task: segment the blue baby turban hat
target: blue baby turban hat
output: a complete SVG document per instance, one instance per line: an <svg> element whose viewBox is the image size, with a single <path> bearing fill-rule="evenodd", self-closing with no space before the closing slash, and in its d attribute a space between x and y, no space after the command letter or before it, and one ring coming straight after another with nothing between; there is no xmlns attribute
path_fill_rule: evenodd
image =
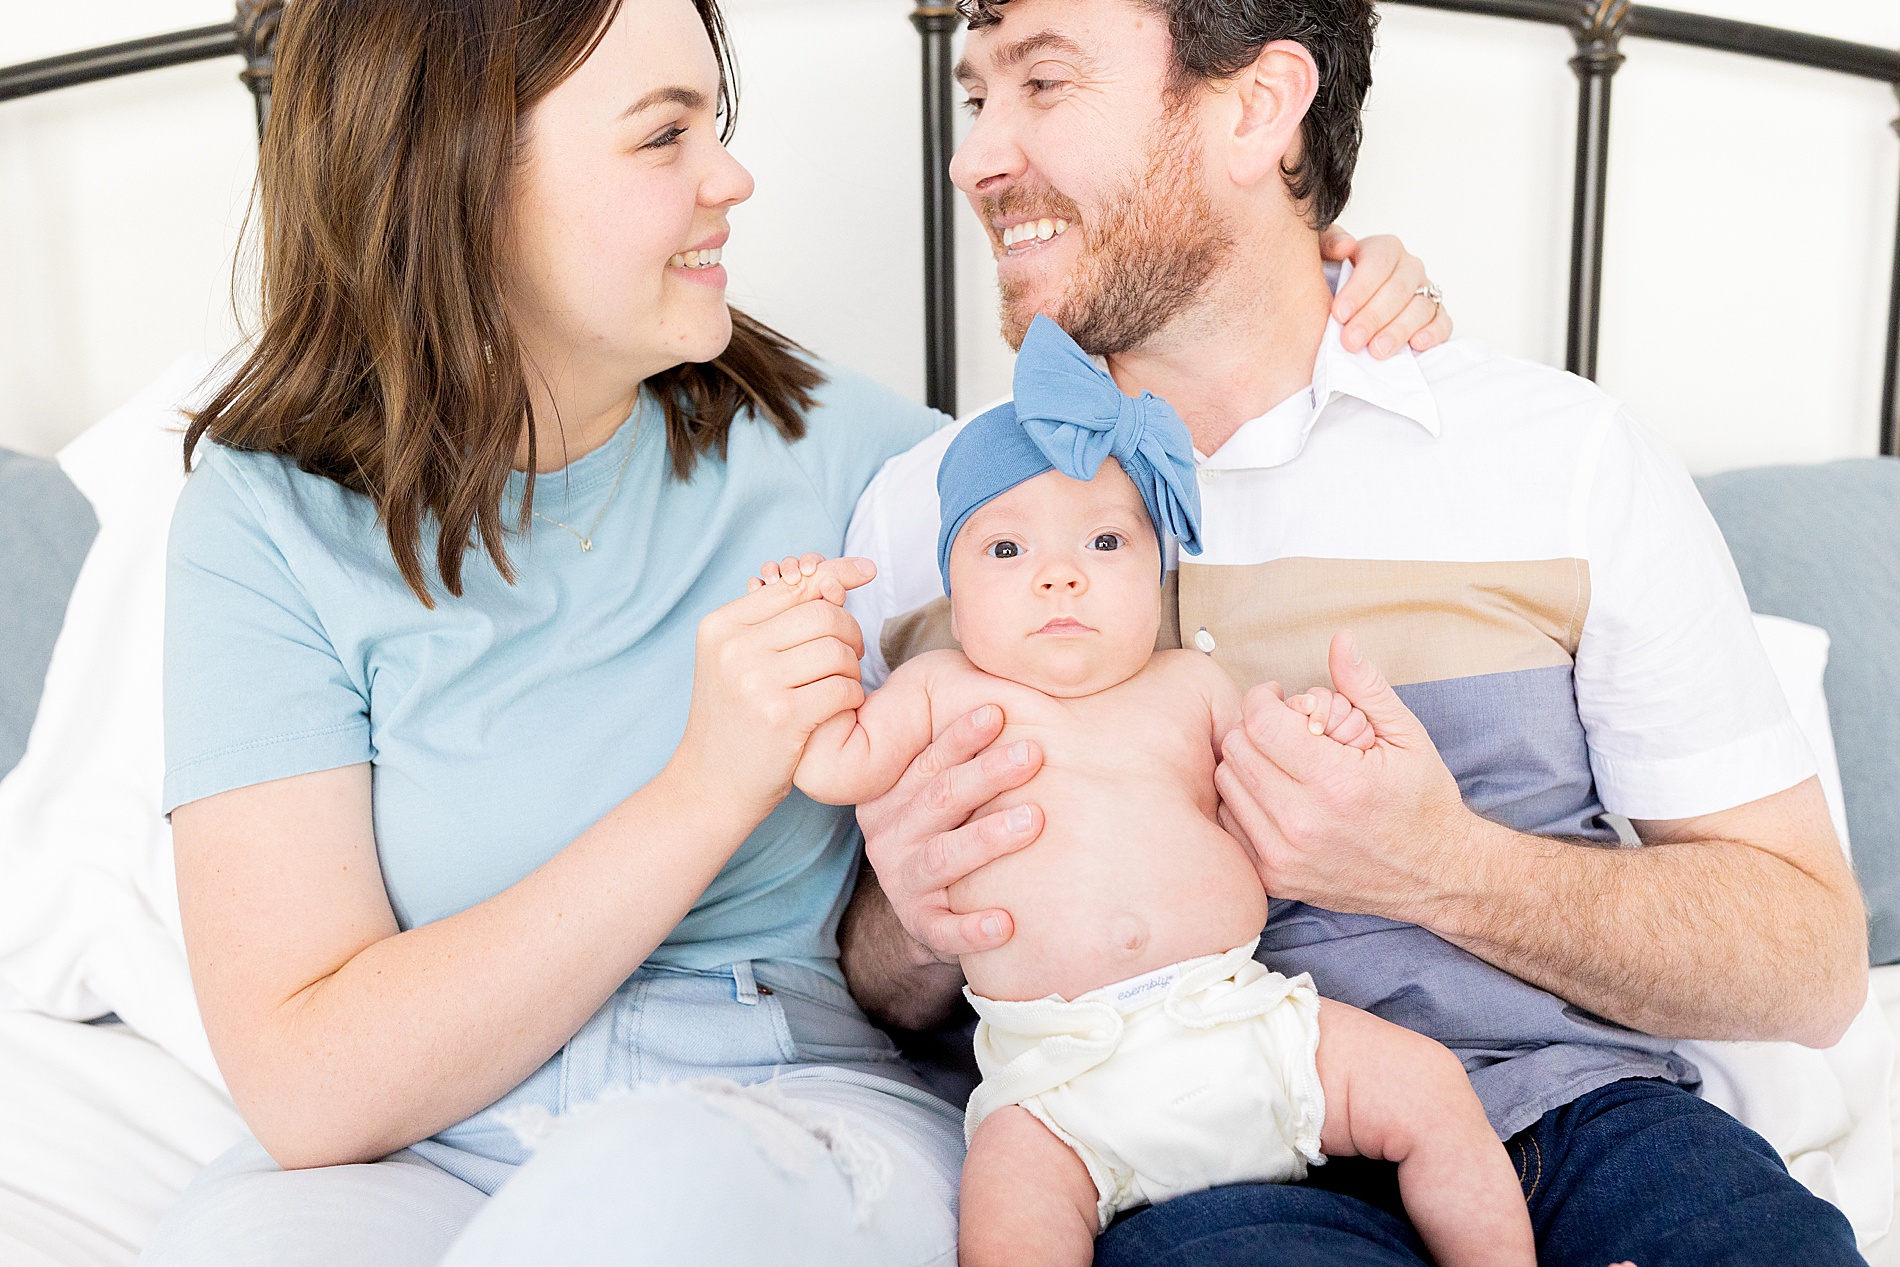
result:
<svg viewBox="0 0 1900 1267"><path fill-rule="evenodd" d="M1182 420L1167 402L1146 392L1131 400L1053 320L1038 314L1023 341L1014 376L1014 399L970 422L948 447L937 474L941 516L937 558L947 592L951 546L969 517L989 501L1051 469L1083 482L1093 479L1105 458L1114 456L1142 496L1158 538L1174 537L1185 553L1200 554L1200 506L1191 438Z"/></svg>

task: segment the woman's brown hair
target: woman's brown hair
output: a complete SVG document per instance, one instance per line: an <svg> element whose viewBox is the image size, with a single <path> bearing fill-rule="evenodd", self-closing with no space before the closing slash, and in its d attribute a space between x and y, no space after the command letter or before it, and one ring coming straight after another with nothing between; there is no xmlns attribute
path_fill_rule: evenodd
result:
<svg viewBox="0 0 1900 1267"><path fill-rule="evenodd" d="M503 302L504 234L525 113L591 55L622 0L299 0L285 6L270 119L260 155L263 325L253 349L205 408L192 415L185 441L186 466L203 436L235 448L279 454L374 501L397 566L421 602L434 606L420 554L426 524L436 525L435 567L448 594L461 596L464 557L478 538L504 579L515 579L504 546L503 497L525 425L530 469L516 525L526 529L532 505L536 432L520 355ZM724 455L732 421L748 405L788 439L799 439L822 376L791 341L735 310L730 347L710 364L685 364L646 381L663 408L673 471L684 479L708 450ZM735 98L730 50L715 0L694 0L719 59L722 140L730 136Z"/></svg>

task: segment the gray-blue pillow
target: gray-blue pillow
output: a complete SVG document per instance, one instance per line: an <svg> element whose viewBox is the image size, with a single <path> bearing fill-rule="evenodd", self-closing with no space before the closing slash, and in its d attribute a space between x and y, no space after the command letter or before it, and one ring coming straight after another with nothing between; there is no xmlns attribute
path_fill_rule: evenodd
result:
<svg viewBox="0 0 1900 1267"><path fill-rule="evenodd" d="M90 503L55 463L0 448L0 778L19 764L39 703L51 657L79 571L99 527Z"/></svg>
<svg viewBox="0 0 1900 1267"><path fill-rule="evenodd" d="M1855 865L1870 907L1872 963L1900 962L1900 460L1873 457L1814 466L1758 468L1703 478L1698 483L1728 542L1754 610L1824 627L1833 641L1825 685L1843 783Z"/></svg>

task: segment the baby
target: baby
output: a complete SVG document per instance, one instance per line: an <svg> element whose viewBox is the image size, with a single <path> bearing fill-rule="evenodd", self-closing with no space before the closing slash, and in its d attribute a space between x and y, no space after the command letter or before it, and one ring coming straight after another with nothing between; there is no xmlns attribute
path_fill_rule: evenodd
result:
<svg viewBox="0 0 1900 1267"><path fill-rule="evenodd" d="M1316 994L1308 976L1287 979L1252 959L1269 905L1246 848L1218 825L1214 774L1222 737L1241 723L1240 693L1224 671L1203 653L1153 650L1161 617L1162 533L1198 553L1198 501L1186 428L1159 399L1128 400L1054 324L1040 317L1022 348L1015 401L972 422L948 449L939 474L943 522L938 554L962 651L934 651L908 661L856 711L839 714L812 734L795 784L820 802L851 805L879 797L950 722L988 703L1008 719L1003 741L1034 739L1045 755L1037 777L981 812L1033 801L1046 815L1039 840L966 878L949 892L955 910L1007 908L1016 932L1003 947L963 958L983 1080L969 1104L960 1237L961 1264L1089 1264L1095 1238L1121 1210L1226 1183L1298 1180L1329 1153L1394 1160L1405 1207L1435 1260L1444 1267L1534 1264L1532 1232L1516 1176L1456 1058L1439 1044ZM1350 739L1365 721L1318 690L1300 701L1316 732ZM765 567L764 580L811 585L800 568Z"/></svg>

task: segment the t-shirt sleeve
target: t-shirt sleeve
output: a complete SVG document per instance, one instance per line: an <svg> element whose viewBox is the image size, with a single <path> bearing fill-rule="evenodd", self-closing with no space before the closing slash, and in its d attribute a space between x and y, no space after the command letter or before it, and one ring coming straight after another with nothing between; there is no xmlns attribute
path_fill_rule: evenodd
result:
<svg viewBox="0 0 1900 1267"><path fill-rule="evenodd" d="M1576 660L1576 691L1599 793L1606 810L1634 819L1682 819L1733 808L1790 788L1816 773L1815 761L1755 631L1748 602L1726 544L1683 465L1662 440L1622 410L1598 423L1583 456L1571 528L1590 570L1591 596Z"/></svg>
<svg viewBox="0 0 1900 1267"><path fill-rule="evenodd" d="M241 474L223 455L207 454L180 494L168 542L164 661L165 811L211 795L284 777L366 762L372 757L367 700L342 664L317 615L268 528L263 503Z"/></svg>

